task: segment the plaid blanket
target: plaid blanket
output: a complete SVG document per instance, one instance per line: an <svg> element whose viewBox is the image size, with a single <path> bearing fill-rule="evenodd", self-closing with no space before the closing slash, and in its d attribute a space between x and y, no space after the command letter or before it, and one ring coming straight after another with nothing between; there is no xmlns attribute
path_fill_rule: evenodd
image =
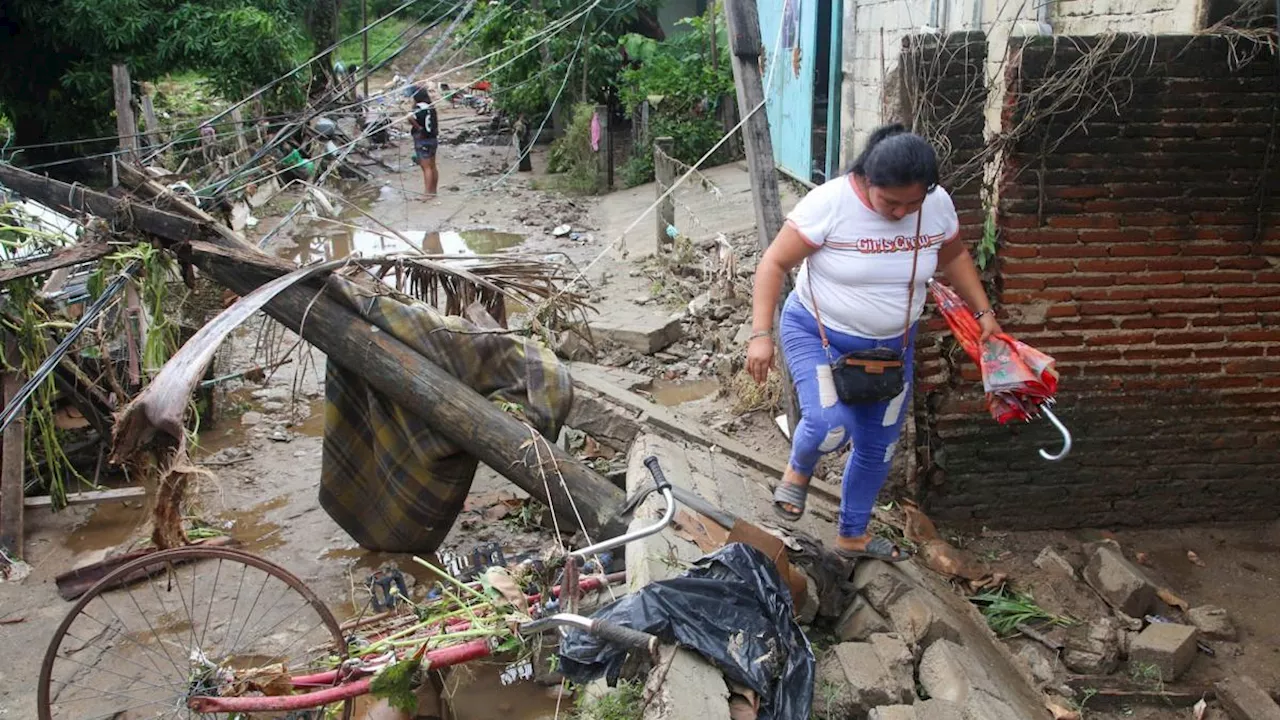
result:
<svg viewBox="0 0 1280 720"><path fill-rule="evenodd" d="M380 551L429 553L437 550L463 506L479 462L412 412L379 394L358 369L343 368L330 361L326 369L326 407L319 500L325 511L364 548ZM455 334L479 329L464 318L443 315L430 306L388 295L375 295L353 283L333 277L329 286L371 323L400 340L492 402L519 404L527 421L550 440L555 440L572 401L572 384L567 368L550 352L532 340L504 334Z"/></svg>

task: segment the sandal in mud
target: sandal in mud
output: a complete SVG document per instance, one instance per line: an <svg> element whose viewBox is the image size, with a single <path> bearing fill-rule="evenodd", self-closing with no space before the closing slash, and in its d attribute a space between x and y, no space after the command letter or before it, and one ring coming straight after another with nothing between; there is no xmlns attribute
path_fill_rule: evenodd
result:
<svg viewBox="0 0 1280 720"><path fill-rule="evenodd" d="M865 558L870 558L892 563L901 562L911 558L911 553L884 537L876 536L870 540L864 550L846 550L836 546L833 551L843 559L850 560Z"/></svg>
<svg viewBox="0 0 1280 720"><path fill-rule="evenodd" d="M800 519L804 513L807 500L808 486L782 482L776 489L773 498L774 511L781 519L794 522ZM800 509L797 511L790 510L783 506L788 505Z"/></svg>

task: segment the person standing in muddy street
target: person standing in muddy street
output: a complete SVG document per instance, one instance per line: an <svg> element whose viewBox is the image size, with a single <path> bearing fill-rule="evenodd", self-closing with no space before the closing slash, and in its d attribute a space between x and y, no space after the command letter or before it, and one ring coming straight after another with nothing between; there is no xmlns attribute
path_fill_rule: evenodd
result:
<svg viewBox="0 0 1280 720"><path fill-rule="evenodd" d="M413 161L422 168L424 187L423 192L427 200L437 196L439 175L436 160L438 145L438 115L427 89L418 85L410 85L407 93L412 95L414 106L413 113L410 119L413 144Z"/></svg>
<svg viewBox="0 0 1280 720"><path fill-rule="evenodd" d="M896 124L875 130L848 173L814 189L799 202L760 261L754 279L752 331L747 350L747 371L762 384L774 362L773 319L785 273L800 265L795 290L785 299L778 330L800 407L801 419L793 430L790 462L774 497L774 511L785 520L796 521L804 512L809 484L818 459L852 441L853 450L844 469L836 552L846 558L871 557L889 561L902 561L909 555L890 540L867 533L873 505L888 474L910 400L915 327L923 311L928 281L938 269L972 309L982 329L982 341L1001 331L967 247L958 240L959 222L951 196L939 186L936 153L926 140ZM835 362L850 353L865 355L874 350L900 364L903 385L860 392L836 385L834 373L875 384L874 363L832 370Z"/></svg>

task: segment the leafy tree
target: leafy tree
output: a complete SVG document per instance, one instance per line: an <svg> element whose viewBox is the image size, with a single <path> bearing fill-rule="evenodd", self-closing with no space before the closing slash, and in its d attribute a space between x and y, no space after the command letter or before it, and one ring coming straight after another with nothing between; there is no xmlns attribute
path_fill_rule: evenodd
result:
<svg viewBox="0 0 1280 720"><path fill-rule="evenodd" d="M474 43L480 54L498 53L487 62L489 78L496 91L495 104L510 115L524 115L536 124L548 112L562 84L566 87L559 101L566 108L577 102L605 103L613 95L623 62L618 43L622 35L631 32L658 32L654 12L661 0L624 0L615 6L597 5L580 19L552 35L544 46L528 51L537 42L547 37L540 34L551 25L576 14L583 6L581 0L513 0L477 8L466 32L476 33Z"/></svg>
<svg viewBox="0 0 1280 720"><path fill-rule="evenodd" d="M126 62L135 81L155 80L170 72L193 70L206 75L215 90L227 97L240 97L291 70L305 40L302 21L310 4L304 0L0 0L0 102L13 124L18 144L33 144L108 135L114 131L110 65ZM270 108L300 101L300 81L282 83L264 98ZM66 145L33 149L24 155L31 162L82 154L87 149ZM89 151L102 152L101 144Z"/></svg>

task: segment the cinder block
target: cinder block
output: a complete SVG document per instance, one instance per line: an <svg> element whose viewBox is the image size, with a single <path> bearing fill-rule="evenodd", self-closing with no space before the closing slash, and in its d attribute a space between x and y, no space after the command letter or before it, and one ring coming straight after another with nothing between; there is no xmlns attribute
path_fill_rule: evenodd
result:
<svg viewBox="0 0 1280 720"><path fill-rule="evenodd" d="M1130 666L1146 664L1153 665L1159 669L1163 680L1167 682L1174 681L1189 668L1196 655L1198 631L1195 627L1170 623L1152 623L1133 640L1129 653Z"/></svg>

